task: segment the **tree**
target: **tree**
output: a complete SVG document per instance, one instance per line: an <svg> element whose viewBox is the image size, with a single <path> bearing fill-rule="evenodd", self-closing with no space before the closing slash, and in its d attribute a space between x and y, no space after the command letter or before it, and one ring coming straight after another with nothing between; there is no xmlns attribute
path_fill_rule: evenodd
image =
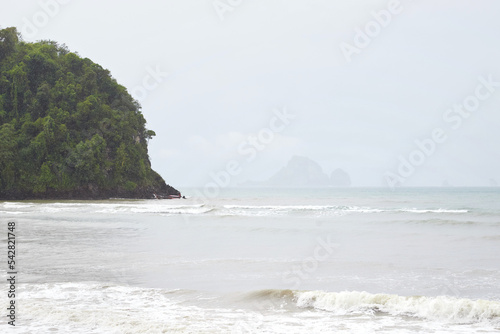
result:
<svg viewBox="0 0 500 334"><path fill-rule="evenodd" d="M130 96L125 87L118 84L109 71L87 58L83 59L63 45L59 45L53 41L42 41L35 43L22 42L15 27L0 30L0 198L25 198L31 196L41 198L47 193L54 194L53 190L58 190L58 194L74 194L75 190L90 189L101 191L122 191L121 196L132 196L140 191L149 192L153 189L158 193L166 189L175 193L179 193L166 186L165 182L152 170L147 151L147 141L155 135L154 131L145 128L146 122L140 110L140 105Z"/></svg>
<svg viewBox="0 0 500 334"><path fill-rule="evenodd" d="M42 117L46 115L49 108L51 95L51 87L47 82L43 82L40 86L38 86L34 104L32 113L35 118Z"/></svg>
<svg viewBox="0 0 500 334"><path fill-rule="evenodd" d="M0 190L8 190L12 188L15 182L15 157L14 153L16 149L15 130L13 125L9 123L0 126Z"/></svg>
<svg viewBox="0 0 500 334"><path fill-rule="evenodd" d="M25 59L27 66L28 77L30 85L30 89L35 92L39 85L45 81L51 84L55 83L56 74L57 66L55 62L47 55L38 50L28 55L27 59Z"/></svg>
<svg viewBox="0 0 500 334"><path fill-rule="evenodd" d="M26 63L18 63L12 70L8 72L12 80L11 95L13 111L13 117L19 117L19 111L23 106L23 99L25 91L28 89L28 79L26 71Z"/></svg>
<svg viewBox="0 0 500 334"><path fill-rule="evenodd" d="M50 162L44 162L40 170L40 174L38 178L37 182L34 188L35 193L36 192L44 192L50 187L54 188L55 184L56 178L52 171L50 167L52 163Z"/></svg>
<svg viewBox="0 0 500 334"><path fill-rule="evenodd" d="M105 165L104 158L104 152L106 145L105 141L100 135L94 135L91 140L83 141L79 143L71 153L68 159L69 166L73 167L77 178L82 184L95 182L102 185L104 177L100 167Z"/></svg>
<svg viewBox="0 0 500 334"><path fill-rule="evenodd" d="M122 180L126 177L127 167L130 163L130 161L128 155L126 151L126 147L124 143L121 143L119 147L116 152L116 157L114 161L114 170L115 180L118 184L122 182Z"/></svg>
<svg viewBox="0 0 500 334"><path fill-rule="evenodd" d="M0 62L6 58L15 51L16 46L19 40L19 36L16 28L12 27L13 28L7 28L0 31Z"/></svg>

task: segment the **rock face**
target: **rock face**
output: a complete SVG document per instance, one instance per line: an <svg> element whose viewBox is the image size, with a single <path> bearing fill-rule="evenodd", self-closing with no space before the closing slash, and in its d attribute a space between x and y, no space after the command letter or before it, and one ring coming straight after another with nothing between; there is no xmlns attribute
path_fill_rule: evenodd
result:
<svg viewBox="0 0 500 334"><path fill-rule="evenodd" d="M293 156L286 166L279 171L266 182L267 185L285 187L295 187L318 186L326 186L330 185L330 180L326 174L323 171L320 165L308 158L299 156Z"/></svg>
<svg viewBox="0 0 500 334"><path fill-rule="evenodd" d="M121 187L110 189L101 188L93 184L91 184L68 190L61 190L49 189L42 193L25 192L13 190L0 193L0 199L11 200L96 200L115 198L143 199L168 198L171 196L181 196L181 193L173 187L165 183L161 176L155 173L157 175L152 185L148 186L138 186L132 190Z"/></svg>
<svg viewBox="0 0 500 334"><path fill-rule="evenodd" d="M306 157L298 156L293 156L285 167L280 170L267 181L262 183L257 183L257 185L283 187L326 187L330 186L339 187L346 187L351 186L351 179L349 174L343 170L339 168L333 171L330 177L325 173L320 165L314 161Z"/></svg>
<svg viewBox="0 0 500 334"><path fill-rule="evenodd" d="M344 187L351 186L351 180L349 174L343 170L338 168L332 172L330 179L332 187L333 186L340 187Z"/></svg>
<svg viewBox="0 0 500 334"><path fill-rule="evenodd" d="M171 198L180 195L178 191L165 183L162 177L152 169L148 153L148 141L155 136L155 132L146 128L146 122L138 102L112 77L110 72L87 58L82 58L65 47L49 40L32 43L23 42L15 27L0 30L0 199L94 199L117 198Z"/></svg>

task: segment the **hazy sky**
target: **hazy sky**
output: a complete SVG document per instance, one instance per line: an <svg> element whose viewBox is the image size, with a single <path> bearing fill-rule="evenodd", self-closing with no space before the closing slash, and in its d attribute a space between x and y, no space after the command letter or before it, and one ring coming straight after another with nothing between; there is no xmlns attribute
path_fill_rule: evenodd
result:
<svg viewBox="0 0 500 334"><path fill-rule="evenodd" d="M231 184L266 179L286 164L293 155L306 156L318 162L327 174L340 167L351 175L353 185L388 186L387 180L399 180L402 185L441 185L446 180L455 186L490 185L490 179L500 180L500 40L500 2L495 0L386 1L294 0L214 0L90 1L68 0L12 1L0 0L0 26L17 26L26 41L49 39L65 44L73 51L102 65L140 101L148 126L158 134L149 144L152 165L169 183L177 187L206 184L214 174L231 173Z"/></svg>

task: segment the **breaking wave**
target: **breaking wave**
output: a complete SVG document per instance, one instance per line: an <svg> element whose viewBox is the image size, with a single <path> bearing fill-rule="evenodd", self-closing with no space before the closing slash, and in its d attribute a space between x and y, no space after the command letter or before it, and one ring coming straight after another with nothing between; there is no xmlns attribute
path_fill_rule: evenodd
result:
<svg viewBox="0 0 500 334"><path fill-rule="evenodd" d="M272 289L250 292L244 298L249 301L257 301L262 304L275 309L284 308L311 309L332 313L336 316L386 315L396 317L410 317L450 324L473 324L480 323L495 326L500 326L500 301L476 300L446 296L431 297L427 296L403 296L392 294L374 294L366 292L354 291L331 292L321 291L299 291Z"/></svg>
<svg viewBox="0 0 500 334"><path fill-rule="evenodd" d="M230 205L219 203L208 203L178 202L151 200L128 201L124 200L110 200L108 201L84 202L76 202L72 201L47 203L27 202L0 202L0 212L7 214L18 215L25 213L41 212L50 214L57 213L88 212L89 208L95 212L99 213L114 214L127 213L150 214L175 215L181 214L194 215L210 214L220 216L278 216L290 214L308 216L340 216L350 214L404 213L415 214L458 214L471 212L467 209L425 208L391 208L360 206L321 205Z"/></svg>
<svg viewBox="0 0 500 334"><path fill-rule="evenodd" d="M381 312L396 316L412 316L432 320L463 324L470 323L490 323L495 326L500 324L500 302L484 300L475 300L445 296L432 297L416 296L409 297L387 294L373 294L366 292L351 291L339 292L307 291L305 292L296 292L295 296L297 306L304 308L312 308L332 312L338 315L361 313L372 313Z"/></svg>

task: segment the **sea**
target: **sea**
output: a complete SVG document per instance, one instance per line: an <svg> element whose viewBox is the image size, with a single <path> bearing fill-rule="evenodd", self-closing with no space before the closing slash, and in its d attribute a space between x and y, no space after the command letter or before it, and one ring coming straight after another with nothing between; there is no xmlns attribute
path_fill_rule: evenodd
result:
<svg viewBox="0 0 500 334"><path fill-rule="evenodd" d="M157 200L51 201L0 201L1 239L0 260L0 333L283 333L500 333L500 188L350 188L310 188L294 189L242 188L220 189L218 196L203 196L203 190L187 188L181 190L186 199ZM9 298L8 237L9 222L15 224L15 298ZM8 308L13 299L15 303L15 326L9 325Z"/></svg>

